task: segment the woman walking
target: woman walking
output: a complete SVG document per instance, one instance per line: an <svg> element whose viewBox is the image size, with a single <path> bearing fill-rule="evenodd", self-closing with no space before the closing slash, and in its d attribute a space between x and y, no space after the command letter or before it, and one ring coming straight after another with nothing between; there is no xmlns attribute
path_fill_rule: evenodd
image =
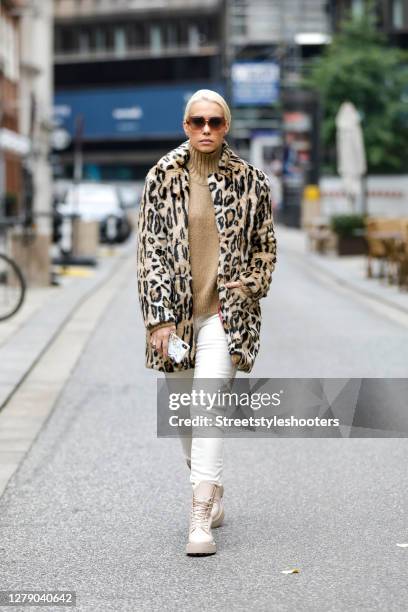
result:
<svg viewBox="0 0 408 612"><path fill-rule="evenodd" d="M160 159L147 175L139 213L137 270L139 299L146 330L145 366L165 373L169 388L182 378L193 386L198 379L216 379L233 380L238 370L250 373L259 350L261 322L260 299L267 295L276 261L276 247L269 182L264 173L238 157L224 140L232 122L227 102L212 90L199 90L189 100L185 109L183 125L188 140ZM211 528L221 525L224 517L222 472L223 464L223 431L214 425L208 429L205 436L193 428L191 437L181 437L186 463L191 470L192 498L187 554L202 555L216 553L216 546ZM182 362L177 363L168 356L169 335L173 331L190 346ZM211 412L218 413L215 406Z"/></svg>

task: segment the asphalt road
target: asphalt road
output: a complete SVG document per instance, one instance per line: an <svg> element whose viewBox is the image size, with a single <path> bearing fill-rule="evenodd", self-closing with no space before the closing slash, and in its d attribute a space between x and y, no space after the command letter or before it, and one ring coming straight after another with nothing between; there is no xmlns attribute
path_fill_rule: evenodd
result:
<svg viewBox="0 0 408 612"><path fill-rule="evenodd" d="M77 610L102 612L191 611L398 611L407 610L407 549L395 546L408 540L407 509L407 439L228 439L225 456L226 522L216 533L218 554L203 559L184 556L191 491L178 440L156 438L156 374L144 368L144 335L138 306L135 279L130 276L127 288L115 297L85 349L71 379L63 389L52 414L0 500L0 589L71 589L77 591ZM261 351L252 375L259 377L357 377L406 376L408 328L382 315L348 293L322 281L292 258L282 253L269 297L265 300ZM299 568L298 574L284 575L281 570Z"/></svg>

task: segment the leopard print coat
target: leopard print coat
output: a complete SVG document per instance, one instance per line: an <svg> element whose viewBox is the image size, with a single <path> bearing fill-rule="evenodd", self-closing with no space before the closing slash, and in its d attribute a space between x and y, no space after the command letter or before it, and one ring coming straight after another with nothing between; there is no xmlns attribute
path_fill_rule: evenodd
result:
<svg viewBox="0 0 408 612"><path fill-rule="evenodd" d="M145 366L164 372L173 372L193 368L195 364L196 346L193 322L192 279L189 257L188 232L189 170L185 167L189 157L188 145L186 141L162 158L147 174L138 217L137 278L139 300L146 331ZM276 261L276 243L268 178L264 173L238 157L224 140L217 171L208 175L208 183L214 206L215 218L219 236L220 254L217 275L217 283L222 319L231 358L237 369L249 373L252 368L260 346L261 314L260 299L267 295ZM161 322L173 322L176 326L176 333L190 345L189 352L180 364L164 357L150 344L150 329ZM240 280L249 291L225 288L225 282Z"/></svg>

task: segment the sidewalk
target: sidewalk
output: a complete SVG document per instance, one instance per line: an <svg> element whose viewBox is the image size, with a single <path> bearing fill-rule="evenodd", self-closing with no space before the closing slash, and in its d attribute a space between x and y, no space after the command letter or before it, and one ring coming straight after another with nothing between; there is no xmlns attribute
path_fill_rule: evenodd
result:
<svg viewBox="0 0 408 612"><path fill-rule="evenodd" d="M278 225L276 231L278 246L278 253L289 253L300 258L303 262L334 280L340 284L374 300L405 314L408 314L408 292L400 291L396 286L387 284L385 280L376 278L368 279L366 275L366 256L337 256L331 253L325 254L320 254L309 251L307 247L307 236L302 230Z"/></svg>
<svg viewBox="0 0 408 612"><path fill-rule="evenodd" d="M0 411L39 359L78 306L88 297L110 279L120 267L124 260L130 257L135 248L134 236L128 243L111 248L102 246L99 251L98 264L95 268L77 269L75 276L60 276L60 286L28 289L22 309L11 319L0 323Z"/></svg>
<svg viewBox="0 0 408 612"><path fill-rule="evenodd" d="M100 249L98 269L92 271L85 268L71 268L76 277L64 277L61 287L29 290L27 302L16 323L11 321L7 329L3 332L0 347L0 389L1 395L0 416L0 498L12 476L19 468L37 436L43 429L94 331L112 300L136 278L134 242L108 250Z"/></svg>

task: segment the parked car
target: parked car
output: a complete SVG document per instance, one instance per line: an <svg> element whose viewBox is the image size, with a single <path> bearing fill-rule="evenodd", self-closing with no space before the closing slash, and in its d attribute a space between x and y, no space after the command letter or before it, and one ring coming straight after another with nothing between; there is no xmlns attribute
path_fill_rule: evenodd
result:
<svg viewBox="0 0 408 612"><path fill-rule="evenodd" d="M117 183L116 185L118 189L121 200L124 207L128 210L130 209L137 210L139 206L143 190L144 182L140 182L126 183Z"/></svg>
<svg viewBox="0 0 408 612"><path fill-rule="evenodd" d="M136 181L132 182L126 182L116 183L122 204L127 214L129 220L133 228L136 228L138 224L139 212L139 207L143 193L144 183L143 181Z"/></svg>
<svg viewBox="0 0 408 612"><path fill-rule="evenodd" d="M132 229L132 224L123 205L117 188L111 184L103 183L82 182L78 184L71 184L66 190L63 200L56 205L56 215L61 219L78 215L85 221L99 221L100 242L119 243L123 242L130 236Z"/></svg>

